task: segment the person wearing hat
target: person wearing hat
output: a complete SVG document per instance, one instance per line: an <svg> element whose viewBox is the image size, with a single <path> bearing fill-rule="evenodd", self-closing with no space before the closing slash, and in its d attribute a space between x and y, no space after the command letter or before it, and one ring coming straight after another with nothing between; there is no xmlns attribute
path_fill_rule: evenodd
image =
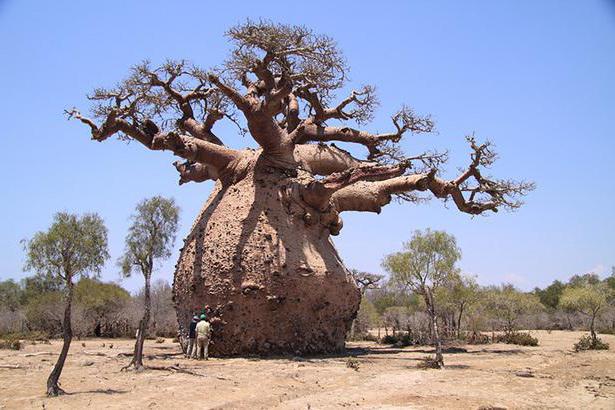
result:
<svg viewBox="0 0 615 410"><path fill-rule="evenodd" d="M199 354L199 360L203 359L208 360L208 347L210 339L211 333L211 328L210 324L206 320L206 315L201 313L200 320L196 326L197 343Z"/></svg>
<svg viewBox="0 0 615 410"><path fill-rule="evenodd" d="M199 317L196 315L194 315L189 325L189 334L188 345L186 355L187 358L196 358L197 353L196 338L196 326L199 321ZM192 352L194 348L194 353Z"/></svg>

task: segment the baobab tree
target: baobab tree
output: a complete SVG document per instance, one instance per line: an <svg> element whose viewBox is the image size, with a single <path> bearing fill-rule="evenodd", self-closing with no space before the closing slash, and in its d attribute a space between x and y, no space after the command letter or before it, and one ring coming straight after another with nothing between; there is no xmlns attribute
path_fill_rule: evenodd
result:
<svg viewBox="0 0 615 410"><path fill-rule="evenodd" d="M102 142L113 136L143 144L149 150L167 150L184 160L174 162L181 183L215 181L215 186L186 239L175 271L174 294L180 326L188 322L190 314L204 305L213 326L212 355L289 352L296 353L338 351L344 348L345 335L359 306L360 295L349 271L344 267L329 237L342 229L341 213L353 211L378 212L394 198L416 202L420 191L444 200L451 199L460 211L473 215L521 206L517 197L532 188L531 184L490 178L481 171L496 159L491 145L468 138L472 154L468 168L450 180L439 175L447 155L435 152L406 156L399 143L408 134L430 133L434 128L433 120L404 106L392 116L392 132L374 133L359 128L371 120L378 101L373 86L362 86L338 101L336 93L346 87L348 67L334 40L304 27L248 21L230 29L226 34L234 46L228 59L219 67L207 71L183 61L169 61L157 68L146 62L133 67L129 76L112 89L97 88L89 97L94 103L90 118L73 109L66 113L90 127L93 140ZM215 126L225 119L237 125L239 132L249 134L258 148L232 149L214 131ZM359 158L336 145L341 142L365 147L365 158Z"/></svg>

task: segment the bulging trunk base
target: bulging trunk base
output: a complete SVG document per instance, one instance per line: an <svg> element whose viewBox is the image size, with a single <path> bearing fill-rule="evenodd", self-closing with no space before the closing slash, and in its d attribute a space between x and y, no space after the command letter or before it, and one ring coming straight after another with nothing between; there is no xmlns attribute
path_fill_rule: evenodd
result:
<svg viewBox="0 0 615 410"><path fill-rule="evenodd" d="M213 356L329 353L343 351L345 337L359 306L360 294L351 275L343 265L329 237L329 230L317 223L306 223L306 209L286 197L284 193L291 185L291 177L286 185L280 170L265 168L227 187L218 184L196 221L190 234L186 239L176 269L174 283L174 297L180 329L185 332L192 315L205 311L212 326L212 340L209 351Z"/></svg>

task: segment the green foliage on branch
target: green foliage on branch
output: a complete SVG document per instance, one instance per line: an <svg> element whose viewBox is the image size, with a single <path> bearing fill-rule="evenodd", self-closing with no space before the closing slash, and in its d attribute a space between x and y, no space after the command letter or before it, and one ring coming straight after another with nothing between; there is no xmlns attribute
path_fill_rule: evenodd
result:
<svg viewBox="0 0 615 410"><path fill-rule="evenodd" d="M590 350L608 350L610 347L608 343L604 342L599 338L594 339L589 335L585 335L580 338L578 342L574 344L574 349L576 352Z"/></svg>
<svg viewBox="0 0 615 410"><path fill-rule="evenodd" d="M102 267L109 256L107 248L107 230L102 219L96 214L86 214L79 216L63 212L54 215L54 220L50 228L46 231L41 231L35 234L33 238L25 243L26 253L26 262L23 270L32 271L54 283L54 278L60 278L68 282L76 275L99 274Z"/></svg>
<svg viewBox="0 0 615 410"><path fill-rule="evenodd" d="M145 275L151 275L156 259L165 259L169 257L175 241L179 217L179 210L173 199L156 196L142 201L137 205L136 213L131 216L132 223L125 241L125 249L124 254L118 262L125 276L130 276L136 269Z"/></svg>

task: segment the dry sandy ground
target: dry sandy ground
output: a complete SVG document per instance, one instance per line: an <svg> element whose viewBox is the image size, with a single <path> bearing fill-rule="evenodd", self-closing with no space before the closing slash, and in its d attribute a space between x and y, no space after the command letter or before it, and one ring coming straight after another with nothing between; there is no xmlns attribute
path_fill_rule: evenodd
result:
<svg viewBox="0 0 615 410"><path fill-rule="evenodd" d="M520 347L502 344L474 346L464 346L468 353L445 354L446 370L421 370L417 366L432 349L422 348L389 348L370 343L352 343L347 356L331 357L259 359L255 358L216 359L200 362L185 359L180 355L173 356L178 347L169 340L162 344L146 342L147 364L159 366L177 366L200 374L200 376L161 370L150 370L140 373L119 371L128 359L117 354L131 352L132 341L93 339L74 342L61 378L62 387L70 394L52 399L44 397L44 384L57 356L34 353L59 351L61 343L29 345L20 351L0 350L0 365L21 365L19 369L0 368L0 408L152 408L241 408L316 409L344 407L389 409L404 408L572 408L581 409L594 408L615 409L615 351L572 353L571 348L582 332L545 332L533 331L540 341L540 347ZM358 371L346 365L353 355L358 365ZM615 346L615 336L603 336L604 340Z"/></svg>

